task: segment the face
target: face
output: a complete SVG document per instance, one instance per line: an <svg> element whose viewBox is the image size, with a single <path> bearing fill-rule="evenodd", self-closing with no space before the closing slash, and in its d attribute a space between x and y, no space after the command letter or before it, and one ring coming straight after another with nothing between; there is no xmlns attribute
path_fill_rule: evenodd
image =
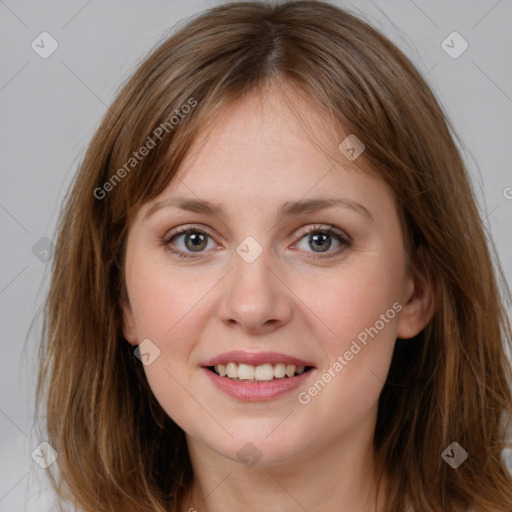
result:
<svg viewBox="0 0 512 512"><path fill-rule="evenodd" d="M142 207L130 227L126 247L125 276L129 302L123 303L125 340L135 346L145 340L148 364L143 367L152 391L164 410L186 433L188 439L231 460L240 460L240 449L250 441L264 464L307 459L311 454L374 428L378 398L387 375L396 337L408 338L418 333L428 321L428 295L408 271L400 222L391 190L377 178L353 168L337 147L340 142L314 106L287 91L296 109L292 110L278 89L261 96L254 95L225 108L208 134L198 139L176 177L158 198ZM335 151L331 158L312 141L311 134ZM296 111L308 122L309 132L299 120Z"/></svg>

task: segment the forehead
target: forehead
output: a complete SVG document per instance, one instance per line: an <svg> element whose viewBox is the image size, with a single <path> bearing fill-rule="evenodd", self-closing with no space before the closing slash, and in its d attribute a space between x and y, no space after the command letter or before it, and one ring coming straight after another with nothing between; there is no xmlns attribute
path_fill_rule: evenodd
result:
<svg viewBox="0 0 512 512"><path fill-rule="evenodd" d="M246 206L253 207L275 205L280 208L284 203L302 199L343 197L345 201L359 201L367 195L369 203L375 203L380 195L392 201L392 194L385 184L367 172L363 172L351 162L338 150L339 136L332 123L326 122L327 114L321 107L290 88L274 87L263 92L254 92L241 99L227 104L221 108L213 121L199 134L184 160L177 175L160 196L145 209L149 210L157 202L174 195L191 199L208 201L227 205L225 210L243 211Z"/></svg>
<svg viewBox="0 0 512 512"><path fill-rule="evenodd" d="M332 186L331 179L342 171L346 174L356 174L354 166L338 152L338 137L333 126L326 122L326 113L318 106L309 101L290 88L280 87L261 93L256 92L248 95L241 100L230 103L221 109L213 122L197 138L181 166L178 177L188 184L193 183L202 189L247 192L254 191L256 186L267 187L267 195L278 189L297 187L313 188L322 180L324 186Z"/></svg>
<svg viewBox="0 0 512 512"><path fill-rule="evenodd" d="M230 102L220 109L213 122L199 135L195 145L186 158L182 168L187 169L195 158L200 163L221 159L226 162L226 167L249 168L253 164L273 170L296 165L305 158L304 167L329 163L328 153L334 154L338 138L332 126L325 122L326 113L318 104L308 100L293 88L285 85L280 85L249 93L241 99ZM323 146L323 152L318 146Z"/></svg>

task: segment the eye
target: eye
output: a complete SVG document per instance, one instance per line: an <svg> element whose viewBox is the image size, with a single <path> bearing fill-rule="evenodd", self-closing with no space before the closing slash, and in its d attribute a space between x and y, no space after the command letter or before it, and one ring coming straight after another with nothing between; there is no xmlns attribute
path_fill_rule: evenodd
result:
<svg viewBox="0 0 512 512"><path fill-rule="evenodd" d="M163 243L168 246L171 251L181 257L191 257L186 253L197 253L202 252L206 249L212 249L209 246L209 242L213 242L212 237L206 232L197 228L192 228L182 227L175 233L166 238Z"/></svg>
<svg viewBox="0 0 512 512"><path fill-rule="evenodd" d="M300 250L309 253L308 258L315 259L334 257L351 245L351 240L349 236L340 231L333 229L333 226L325 227L318 225L314 225L302 230L300 239L296 244ZM173 253L182 258L195 258L194 253L200 254L209 250L215 244L212 236L205 230L194 227L183 226L176 231L165 238L162 242ZM336 247L332 251L333 241Z"/></svg>
<svg viewBox="0 0 512 512"><path fill-rule="evenodd" d="M313 253L310 257L316 259L331 257L337 255L345 249L350 246L350 238L340 231L333 229L333 225L328 228L322 228L322 226L315 225L308 228L305 232L303 230L301 239L297 244L300 249L309 252L307 248L311 248ZM334 238L334 245L338 246L333 250L331 250L333 243ZM306 244L303 244L301 248L300 244L304 239Z"/></svg>

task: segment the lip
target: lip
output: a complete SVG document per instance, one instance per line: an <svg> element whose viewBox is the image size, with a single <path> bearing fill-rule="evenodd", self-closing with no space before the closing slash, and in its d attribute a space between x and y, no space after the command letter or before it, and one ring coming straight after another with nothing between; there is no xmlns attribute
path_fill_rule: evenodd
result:
<svg viewBox="0 0 512 512"><path fill-rule="evenodd" d="M313 368L308 371L293 377L287 377L270 381L258 383L254 383L241 381L234 381L226 377L222 377L211 371L207 368L203 366L202 370L216 387L221 391L233 398L243 401L250 402L264 401L274 399L286 394L301 386L310 376L315 370ZM207 366L215 366L210 364Z"/></svg>
<svg viewBox="0 0 512 512"><path fill-rule="evenodd" d="M220 364L226 364L230 362L243 363L255 366L262 365L267 363L274 364L280 363L298 366L309 366L313 368L316 366L312 363L283 353L271 352L261 352L231 351L219 355L201 364L202 367L214 366Z"/></svg>

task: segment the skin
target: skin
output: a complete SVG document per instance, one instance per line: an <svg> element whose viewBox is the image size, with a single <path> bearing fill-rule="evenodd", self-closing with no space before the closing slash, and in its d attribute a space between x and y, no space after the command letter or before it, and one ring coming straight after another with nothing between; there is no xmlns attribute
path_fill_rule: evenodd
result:
<svg viewBox="0 0 512 512"><path fill-rule="evenodd" d="M168 415L185 431L195 477L192 493L181 509L214 512L223 510L284 512L329 510L348 511L381 510L382 499L375 510L372 501L375 495L373 440L379 396L388 372L396 338L410 338L422 330L433 315L434 303L431 287L408 271L401 227L392 192L380 179L356 169L337 149L340 140L317 108L286 87L274 87L224 107L213 126L197 140L177 175L158 198L141 208L129 229L126 252L125 275L129 301L123 303L125 339L134 346L148 338L160 349L160 356L144 369L153 393ZM302 387L270 401L248 403L225 395L210 383L200 366L204 361L229 350L282 352L313 362L315 367ZM374 324L396 302L403 308L307 405L299 403L297 393L308 389L349 347L358 334ZM348 207L336 206L313 213L278 219L277 210L286 201L327 197L348 199L362 205L372 217ZM146 216L156 202L177 196L222 203L227 216L189 212L167 205ZM320 252L303 229L316 226L321 230L331 227L352 237L351 246L345 247L332 236L329 250ZM165 244L180 225L209 231L208 245L197 253L182 235ZM253 236L263 251L253 263L246 263L235 250L247 236ZM248 468L238 460L237 453L249 441L262 453L256 465ZM311 133L333 152L329 156L311 139ZM183 259L169 251L169 246L193 256ZM315 261L310 257L320 253L334 256ZM307 121L309 129L298 119L296 112Z"/></svg>

